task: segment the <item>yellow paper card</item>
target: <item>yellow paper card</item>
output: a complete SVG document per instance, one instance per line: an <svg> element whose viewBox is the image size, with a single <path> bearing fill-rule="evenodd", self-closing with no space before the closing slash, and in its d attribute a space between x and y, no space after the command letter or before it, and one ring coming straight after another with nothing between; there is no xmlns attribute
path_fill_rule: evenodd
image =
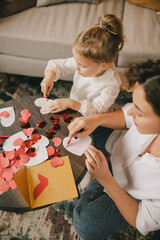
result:
<svg viewBox="0 0 160 240"><path fill-rule="evenodd" d="M55 167L51 166L51 160L48 160L38 165L30 167L24 166L14 175L14 179L19 189L26 201L30 208L34 208L53 203L66 200L72 198L78 197L77 189L75 183L68 155L64 157L60 157L63 161L63 165Z"/></svg>

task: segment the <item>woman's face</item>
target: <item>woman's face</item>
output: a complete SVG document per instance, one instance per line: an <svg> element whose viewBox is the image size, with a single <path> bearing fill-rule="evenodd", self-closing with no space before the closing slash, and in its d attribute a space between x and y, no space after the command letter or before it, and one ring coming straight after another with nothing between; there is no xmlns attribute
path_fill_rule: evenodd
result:
<svg viewBox="0 0 160 240"><path fill-rule="evenodd" d="M101 72L105 70L106 70L106 65L107 67L109 66L105 63L97 63L95 62L91 59L87 58L81 54L80 54L74 47L72 51L76 62L76 69L79 74L84 77L95 77Z"/></svg>
<svg viewBox="0 0 160 240"><path fill-rule="evenodd" d="M156 114L153 109L151 104L146 100L145 93L142 85L136 83L134 87L133 94L133 105L128 111L128 115L132 116L132 117L137 128L140 133L145 134L160 134L160 116L156 115Z"/></svg>

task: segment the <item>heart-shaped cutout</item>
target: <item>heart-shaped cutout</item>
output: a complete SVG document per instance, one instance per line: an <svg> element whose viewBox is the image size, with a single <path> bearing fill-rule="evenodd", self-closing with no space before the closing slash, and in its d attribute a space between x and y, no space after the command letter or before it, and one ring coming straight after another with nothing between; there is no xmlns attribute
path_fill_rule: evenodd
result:
<svg viewBox="0 0 160 240"><path fill-rule="evenodd" d="M15 119L15 115L14 108L12 107L8 107L6 108L0 109L0 114L4 115L2 116L0 116L1 123L4 127L8 127L12 125L14 123ZM7 116L9 117L6 117Z"/></svg>
<svg viewBox="0 0 160 240"><path fill-rule="evenodd" d="M22 146L24 141L20 138L18 138L13 142L13 146Z"/></svg>
<svg viewBox="0 0 160 240"><path fill-rule="evenodd" d="M54 137L52 140L54 144L55 147L57 147L61 145L62 141L62 139L58 137Z"/></svg>
<svg viewBox="0 0 160 240"><path fill-rule="evenodd" d="M70 137L65 137L63 140L63 145L67 150L68 151L76 155L80 156L84 153L87 148L91 143L91 137L89 136L85 136L85 137L74 139L76 138L72 138L72 139L69 145L67 147L67 145L69 138Z"/></svg>
<svg viewBox="0 0 160 240"><path fill-rule="evenodd" d="M41 107L40 112L43 114L48 114L50 112L49 107L51 103L53 100L49 100L45 98L39 98L37 99L36 99L34 103L35 103L36 106Z"/></svg>
<svg viewBox="0 0 160 240"><path fill-rule="evenodd" d="M8 118L10 116L8 112L6 111L4 111L0 113L0 117Z"/></svg>
<svg viewBox="0 0 160 240"><path fill-rule="evenodd" d="M34 130L34 128L26 128L28 129L24 129L22 130L24 134L28 137L31 135Z"/></svg>
<svg viewBox="0 0 160 240"><path fill-rule="evenodd" d="M63 165L63 160L59 157L54 157L53 159L52 157L51 164L54 168L55 167Z"/></svg>

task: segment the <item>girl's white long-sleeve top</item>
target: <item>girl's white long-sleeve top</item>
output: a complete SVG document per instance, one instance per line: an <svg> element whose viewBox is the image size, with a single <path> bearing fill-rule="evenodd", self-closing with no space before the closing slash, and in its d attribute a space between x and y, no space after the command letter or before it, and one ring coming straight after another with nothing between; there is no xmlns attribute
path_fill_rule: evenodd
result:
<svg viewBox="0 0 160 240"><path fill-rule="evenodd" d="M117 81L114 76L114 71L110 68L102 75L98 77L84 77L79 74L76 70L76 63L74 58L72 57L73 58L62 59L50 60L45 70L45 73L48 69L54 71L57 77L53 80L56 81L63 76L64 76L70 73L75 72L73 80L73 84L70 95L70 98L75 100L81 103L81 107L79 110L80 113L85 116L94 114L99 113L103 113L108 112L108 110L114 102L119 93L120 89L119 85Z"/></svg>
<svg viewBox="0 0 160 240"><path fill-rule="evenodd" d="M122 108L128 130L114 130L108 139L106 143L106 147L107 151L111 153L111 159L110 157L114 177L121 188L139 202L139 208L136 220L136 227L143 235L147 235L148 232L153 231L160 229L160 158L153 155L147 152L141 156L141 153L145 151L146 149L157 135L158 134L143 134L139 133L133 121L133 118L127 114L128 109L130 108L132 104L127 104Z"/></svg>

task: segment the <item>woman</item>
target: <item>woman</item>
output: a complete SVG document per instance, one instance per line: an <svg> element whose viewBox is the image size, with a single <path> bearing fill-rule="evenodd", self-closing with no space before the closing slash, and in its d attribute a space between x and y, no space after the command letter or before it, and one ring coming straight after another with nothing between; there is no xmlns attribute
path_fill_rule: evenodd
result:
<svg viewBox="0 0 160 240"><path fill-rule="evenodd" d="M82 137L91 133L97 126L101 126L116 129L112 132L107 141L105 146L110 155L110 162L108 162L102 152L93 146L89 146L85 152L86 158L86 166L88 170L94 178L88 186L84 193L79 200L74 210L74 225L76 230L81 237L86 240L100 240L105 238L114 233L126 228L130 225L137 228L143 235L147 235L148 232L160 229L160 61L155 62L149 61L143 64L133 64L127 69L126 76L130 87L133 87L133 103L125 105L122 109L111 113L99 114L75 119L68 127L70 132L69 137ZM84 131L79 132L82 128Z"/></svg>

